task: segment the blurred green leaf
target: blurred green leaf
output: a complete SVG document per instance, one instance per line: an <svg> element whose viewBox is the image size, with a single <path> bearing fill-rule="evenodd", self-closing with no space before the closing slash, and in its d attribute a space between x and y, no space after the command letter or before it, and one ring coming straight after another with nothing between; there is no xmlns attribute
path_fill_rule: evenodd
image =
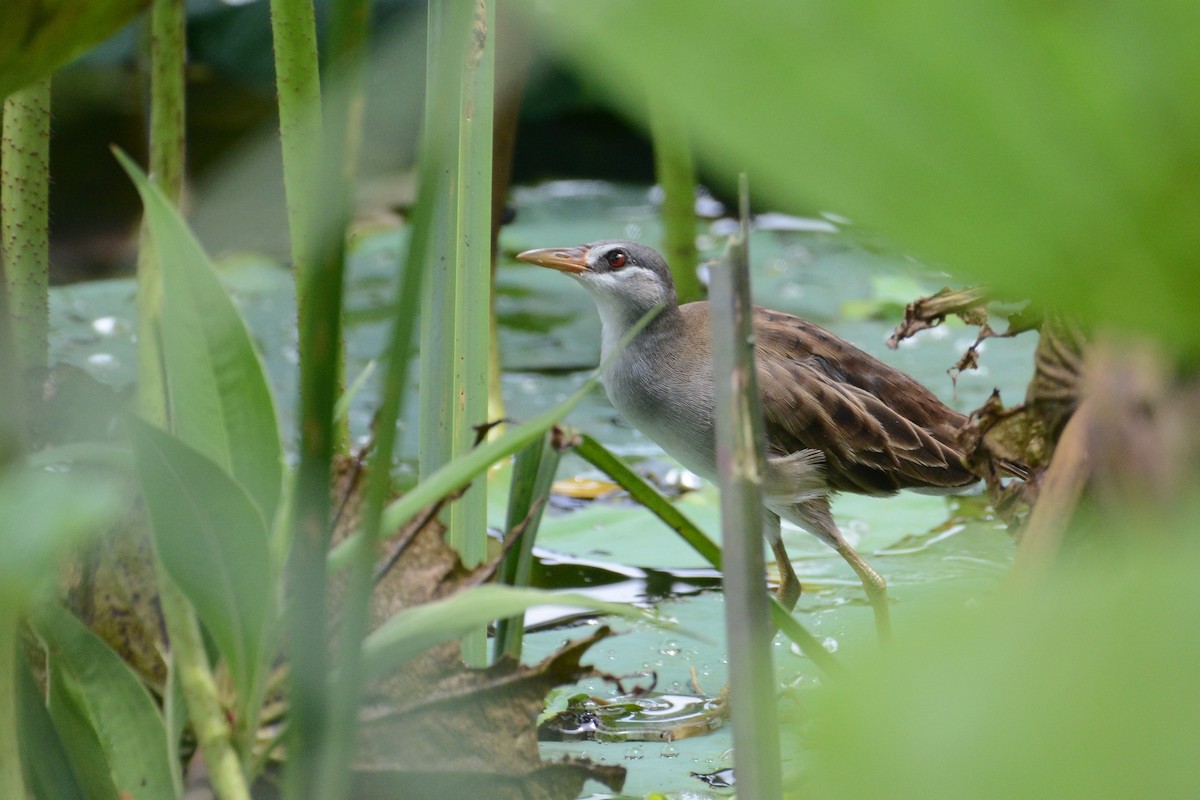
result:
<svg viewBox="0 0 1200 800"><path fill-rule="evenodd" d="M727 176L746 169L766 201L788 209L830 209L887 233L893 240L1018 297L1035 296L1093 321L1150 332L1182 347L1200 344L1193 305L1200 292L1200 272L1195 269L1200 213L1200 104L1194 87L1200 84L1200 5L1191 0L1164 0L1154 3L1032 3L1013 0L839 3L828 0L768 0L740 5L710 0L647 3L619 0L596 4L566 4L538 16L551 26L547 38L629 110L642 110L647 89L689 123L702 162ZM599 40L620 42L619 52L595 45Z"/></svg>
<svg viewBox="0 0 1200 800"><path fill-rule="evenodd" d="M1194 578L1197 549L1194 544L1170 549L1165 540L1148 533L1140 550L1074 565L1037 586L1011 586L1008 594L969 608L942 586L928 591L908 617L920 623L898 631L894 647L810 704L803 725L821 745L813 751L816 766L804 780L803 797L976 798L1191 797L1200 783L1200 696L1195 673L1200 653L1195 621L1200 613L1200 586Z"/></svg>
<svg viewBox="0 0 1200 800"><path fill-rule="evenodd" d="M162 719L152 698L134 673L124 663L120 657L68 612L55 604L40 608L31 622L48 650L50 715L73 766L90 798L153 800L176 797L166 745Z"/></svg>
<svg viewBox="0 0 1200 800"><path fill-rule="evenodd" d="M3 16L4 24L0 26L0 95L1 99L77 57L115 32L149 4L149 0L5 0Z"/></svg>
<svg viewBox="0 0 1200 800"><path fill-rule="evenodd" d="M136 470L146 503L158 553L168 573L188 597L227 663L242 701L251 702L261 684L265 655L272 645L271 630L274 585L268 552L267 530L262 516L246 491L213 461L173 436L132 417L127 423L135 457Z"/></svg>
<svg viewBox="0 0 1200 800"><path fill-rule="evenodd" d="M676 628L664 620L634 606L600 601L583 595L497 585L484 585L457 593L447 598L413 607L396 614L371 634L364 642L364 674L367 680L380 677L433 646L459 637L494 619L513 616L533 606L542 605L578 606L628 618L648 621L663 628Z"/></svg>
<svg viewBox="0 0 1200 800"><path fill-rule="evenodd" d="M53 584L61 557L87 534L102 530L112 523L119 510L120 496L114 484L92 477L86 479L72 474L13 469L0 474L0 583L0 614L20 610L36 597L37 593Z"/></svg>
<svg viewBox="0 0 1200 800"><path fill-rule="evenodd" d="M220 282L195 237L166 198L124 153L115 153L134 182L142 198L153 241L162 268L163 290L163 341L173 429L181 439L218 464L243 485L267 521L273 518L281 491L282 469L281 444L272 396L247 327Z"/></svg>
<svg viewBox="0 0 1200 800"><path fill-rule="evenodd" d="M26 664L18 666L16 691L20 729L21 759L30 789L37 800L83 800L86 796L79 784L67 754L46 708L42 694Z"/></svg>

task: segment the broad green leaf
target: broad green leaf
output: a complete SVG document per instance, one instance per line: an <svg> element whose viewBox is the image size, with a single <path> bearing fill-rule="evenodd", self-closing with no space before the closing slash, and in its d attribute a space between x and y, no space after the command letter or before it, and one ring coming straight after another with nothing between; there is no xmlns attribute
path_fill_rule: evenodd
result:
<svg viewBox="0 0 1200 800"><path fill-rule="evenodd" d="M398 613L373 632L364 642L364 676L369 680L383 675L435 645L457 638L491 620L512 616L536 605L576 606L645 621L669 628L676 627L633 606L606 602L574 593L554 593L536 589L491 585L484 585L455 594L448 598L416 606Z"/></svg>
<svg viewBox="0 0 1200 800"><path fill-rule="evenodd" d="M59 0L5 0L3 8L3 23L0 27L0 100L82 54L114 33L149 4L149 0L90 0L74 2Z"/></svg>
<svg viewBox="0 0 1200 800"><path fill-rule="evenodd" d="M1136 548L1084 552L1036 585L1027 583L966 607L945 582L909 590L909 627L899 629L892 649L864 663L806 704L792 722L819 746L802 781L805 798L889 797L895 800L957 798L984 800L1042 796L1078 800L1102 797L1194 797L1200 777L1200 696L1195 675L1200 653L1195 621L1200 613L1200 586L1195 579L1197 517L1186 512L1175 537L1147 527Z"/></svg>
<svg viewBox="0 0 1200 800"><path fill-rule="evenodd" d="M141 194L154 246L162 269L163 289L162 333L173 430L186 442L230 473L247 491L267 521L274 517L282 481L281 446L273 401L262 366L247 328L196 239L166 198L127 157L117 151L117 156Z"/></svg>
<svg viewBox="0 0 1200 800"><path fill-rule="evenodd" d="M176 797L163 728L162 719L152 698L137 677L111 649L69 613L55 604L40 608L32 620L34 630L47 647L49 674L49 711L68 756L89 797L140 800L159 800Z"/></svg>
<svg viewBox="0 0 1200 800"><path fill-rule="evenodd" d="M266 528L261 514L245 490L214 462L174 436L132 417L127 424L134 452L136 470L148 510L157 551L167 572L187 596L227 662L241 698L252 698L261 682L266 650L271 646L271 622L274 591Z"/></svg>
<svg viewBox="0 0 1200 800"><path fill-rule="evenodd" d="M1143 3L1033 3L1010 0L841 3L833 0L763 0L751 3L620 1L564 4L535 16L553 26L546 39L631 112L640 113L649 94L688 122L702 162L728 177L747 169L756 195L788 209L832 210L886 233L895 241L1018 297L1032 295L1094 321L1152 332L1177 345L1200 345L1193 305L1200 292L1200 271L1195 269L1200 211L1200 152L1194 142L1200 119L1195 87L1200 84L1200 4L1190 0ZM619 40L620 54L594 43Z"/></svg>
<svg viewBox="0 0 1200 800"><path fill-rule="evenodd" d="M27 665L23 663L17 669L17 697L20 738L21 758L30 789L37 800L82 800L87 796L79 785L68 755L49 715L41 693Z"/></svg>
<svg viewBox="0 0 1200 800"><path fill-rule="evenodd" d="M116 518L120 505L120 494L114 484L93 477L86 479L74 474L13 469L0 473L0 578L0 609L11 610L24 608L40 592L53 584L60 560L70 548L89 533L104 530Z"/></svg>

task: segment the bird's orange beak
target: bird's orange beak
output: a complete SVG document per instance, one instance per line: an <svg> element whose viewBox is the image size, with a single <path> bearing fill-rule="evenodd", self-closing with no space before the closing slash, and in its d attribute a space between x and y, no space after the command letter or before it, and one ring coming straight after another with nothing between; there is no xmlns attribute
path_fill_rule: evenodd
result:
<svg viewBox="0 0 1200 800"><path fill-rule="evenodd" d="M571 274L577 274L589 271L587 264L588 247L583 245L570 248L551 248L530 250L520 253L515 257L519 260Z"/></svg>

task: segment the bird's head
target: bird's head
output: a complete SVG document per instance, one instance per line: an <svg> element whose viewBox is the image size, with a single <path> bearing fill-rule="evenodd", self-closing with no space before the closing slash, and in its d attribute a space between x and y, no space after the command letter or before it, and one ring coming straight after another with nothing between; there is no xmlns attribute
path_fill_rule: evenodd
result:
<svg viewBox="0 0 1200 800"><path fill-rule="evenodd" d="M650 247L630 241L607 240L568 248L550 248L525 251L516 256L519 260L564 272L575 278L588 289L597 305L605 325L612 324L623 331L657 305L674 306L676 302L674 286L669 268L662 255Z"/></svg>

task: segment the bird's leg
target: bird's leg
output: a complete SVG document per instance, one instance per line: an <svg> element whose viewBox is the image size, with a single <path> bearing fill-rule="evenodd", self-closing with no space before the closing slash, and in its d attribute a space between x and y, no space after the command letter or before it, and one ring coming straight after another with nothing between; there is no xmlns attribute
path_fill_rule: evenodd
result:
<svg viewBox="0 0 1200 800"><path fill-rule="evenodd" d="M861 555L842 539L839 532L839 542L834 548L857 574L874 612L876 627L880 641L886 643L891 641L891 633L890 612L887 595L886 580Z"/></svg>
<svg viewBox="0 0 1200 800"><path fill-rule="evenodd" d="M763 534L770 545L780 572L780 581L776 593L776 597L782 606L790 613L794 608L801 594L801 584L795 573L781 537L781 525L779 516L764 508L763 513Z"/></svg>
<svg viewBox="0 0 1200 800"><path fill-rule="evenodd" d="M827 497L798 504L794 507L795 515L788 517L794 522L820 538L832 547L851 567L859 578L868 599L873 609L877 631L881 642L888 643L891 639L890 612L887 595L885 579L852 547L845 540L833 519Z"/></svg>

